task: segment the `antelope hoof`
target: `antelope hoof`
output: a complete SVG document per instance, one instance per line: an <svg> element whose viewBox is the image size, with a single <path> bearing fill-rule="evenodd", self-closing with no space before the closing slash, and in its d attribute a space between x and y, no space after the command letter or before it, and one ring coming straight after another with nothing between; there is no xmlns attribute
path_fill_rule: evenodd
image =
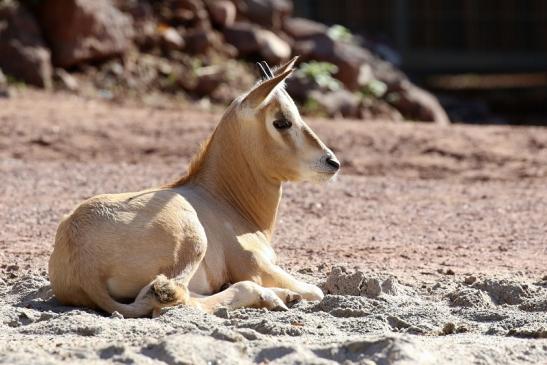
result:
<svg viewBox="0 0 547 365"><path fill-rule="evenodd" d="M291 292L291 293L288 294L286 298L286 305L289 307L291 307L300 302L304 299L303 298L300 294Z"/></svg>
<svg viewBox="0 0 547 365"><path fill-rule="evenodd" d="M269 309L272 311L287 311L289 310L287 306L283 305L284 306L277 306L273 308Z"/></svg>
<svg viewBox="0 0 547 365"><path fill-rule="evenodd" d="M166 304L174 302L177 298L177 290L175 283L171 280L167 279L164 275L159 275L153 282L151 287L151 291L154 296L158 302L162 304Z"/></svg>
<svg viewBox="0 0 547 365"><path fill-rule="evenodd" d="M263 293L260 294L261 306L268 309L272 311L288 311L288 307L283 302L276 294L273 290L265 289Z"/></svg>
<svg viewBox="0 0 547 365"><path fill-rule="evenodd" d="M303 296L298 293L292 291L287 289L277 288L273 288L270 290L273 290L276 295L288 306L286 307L291 307L304 299Z"/></svg>
<svg viewBox="0 0 547 365"><path fill-rule="evenodd" d="M303 299L310 301L319 301L323 299L324 295L321 289L315 285L309 284L307 289L304 293L303 291L302 294Z"/></svg>

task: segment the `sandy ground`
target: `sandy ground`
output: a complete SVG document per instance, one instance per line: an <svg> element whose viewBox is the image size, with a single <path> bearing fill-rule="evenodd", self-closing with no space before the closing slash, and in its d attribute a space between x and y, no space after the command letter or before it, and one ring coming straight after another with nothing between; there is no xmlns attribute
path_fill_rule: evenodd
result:
<svg viewBox="0 0 547 365"><path fill-rule="evenodd" d="M0 99L0 363L55 363L61 360L85 363L102 361L133 363L307 363L463 364L547 363L547 129L536 128L454 126L447 128L411 123L333 121L311 120L310 124L343 161L343 173L337 181L326 185L290 184L286 188L274 242L280 263L287 269L322 286L329 295L320 303L300 303L285 314L248 309L208 316L180 306L155 319L130 320L58 305L48 292L46 267L58 219L81 200L97 193L131 191L171 181L184 172L185 165L201 140L209 134L220 116L195 110L155 110L132 106L122 107L62 94L50 95L24 90L10 100Z"/></svg>

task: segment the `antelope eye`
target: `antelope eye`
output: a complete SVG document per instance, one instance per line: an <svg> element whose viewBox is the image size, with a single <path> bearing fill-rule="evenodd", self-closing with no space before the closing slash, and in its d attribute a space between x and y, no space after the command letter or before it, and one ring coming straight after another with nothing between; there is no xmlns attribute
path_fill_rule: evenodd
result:
<svg viewBox="0 0 547 365"><path fill-rule="evenodd" d="M292 122L284 118L280 119L278 119L273 122L273 125L276 129L281 130L288 129L292 126Z"/></svg>

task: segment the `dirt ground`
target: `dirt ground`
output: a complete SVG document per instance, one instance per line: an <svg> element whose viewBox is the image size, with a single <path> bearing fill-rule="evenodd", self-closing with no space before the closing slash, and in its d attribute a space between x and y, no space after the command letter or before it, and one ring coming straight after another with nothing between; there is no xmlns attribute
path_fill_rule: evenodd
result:
<svg viewBox="0 0 547 365"><path fill-rule="evenodd" d="M212 131L220 114L186 109L149 109L134 105L120 106L64 94L48 94L22 90L10 99L0 99L0 281L4 334L0 336L0 361L25 363L25 358L43 358L45 364L61 360L146 362L185 363L184 356L165 350L186 339L175 336L203 336L203 346L214 340L240 354L233 343L246 349L241 361L292 363L301 358L307 363L372 361L378 363L443 363L438 356L455 344L471 349L464 355L445 358L447 363L547 363L547 339L547 324L547 129L526 127L438 126L413 123L309 120L310 125L341 159L343 168L339 179L326 185L287 184L273 244L282 266L321 284L329 294L322 303L302 303L290 317L293 323L278 315L249 309L211 320L182 308L166 314L164 319L154 320L160 335L176 337L158 342L142 340L154 335L151 329L129 342L116 337L113 319L83 311L64 311L38 292L47 285L45 273L58 219L83 199L99 193L132 191L169 182L181 175L198 144ZM54 331L62 316L75 317L111 329L95 334L92 330ZM261 316L274 324L267 331L249 324L264 342L253 342L248 331L235 336L238 317L244 323ZM199 333L161 327L169 317L179 320L185 313L199 323ZM62 338L77 342L64 352L46 345L34 350L31 345ZM303 341L289 350L278 349L295 334L278 328L297 328ZM319 310L327 328L336 327L337 331L306 331L308 323L315 327ZM224 320L217 336L202 329L218 319ZM130 333L133 326L150 326L141 320L127 320L121 333ZM372 294L361 288L372 280L383 289ZM332 279L348 283L356 276L361 278L344 291ZM498 355L480 355L484 348L497 348ZM367 345L346 345L358 335ZM124 348L104 350L112 340ZM358 317L359 328L355 327L347 317ZM384 289L386 275L396 279ZM347 275L335 270L331 267L340 265ZM98 338L94 345L87 341L89 336ZM213 355L198 361L216 361ZM364 335L381 336L372 340Z"/></svg>

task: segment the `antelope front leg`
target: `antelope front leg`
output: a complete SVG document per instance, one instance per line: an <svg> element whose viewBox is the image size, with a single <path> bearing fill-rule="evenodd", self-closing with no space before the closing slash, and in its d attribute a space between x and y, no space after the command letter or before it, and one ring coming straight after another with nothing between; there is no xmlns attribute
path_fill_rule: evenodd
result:
<svg viewBox="0 0 547 365"><path fill-rule="evenodd" d="M265 261L261 262L259 276L264 287L275 288L280 288L287 289L301 295L303 299L315 301L323 299L324 295L321 289L315 285L306 283L293 277L292 275L288 273L278 266L272 263Z"/></svg>
<svg viewBox="0 0 547 365"><path fill-rule="evenodd" d="M230 310L246 307L265 308L272 310L283 311L288 309L285 304L287 299L292 298L295 294L291 295L286 289L275 289L265 288L251 281L242 281L234 284L225 290L210 296L201 296L195 295L191 298L191 302L199 308L209 313L213 313L217 309L224 307Z"/></svg>

